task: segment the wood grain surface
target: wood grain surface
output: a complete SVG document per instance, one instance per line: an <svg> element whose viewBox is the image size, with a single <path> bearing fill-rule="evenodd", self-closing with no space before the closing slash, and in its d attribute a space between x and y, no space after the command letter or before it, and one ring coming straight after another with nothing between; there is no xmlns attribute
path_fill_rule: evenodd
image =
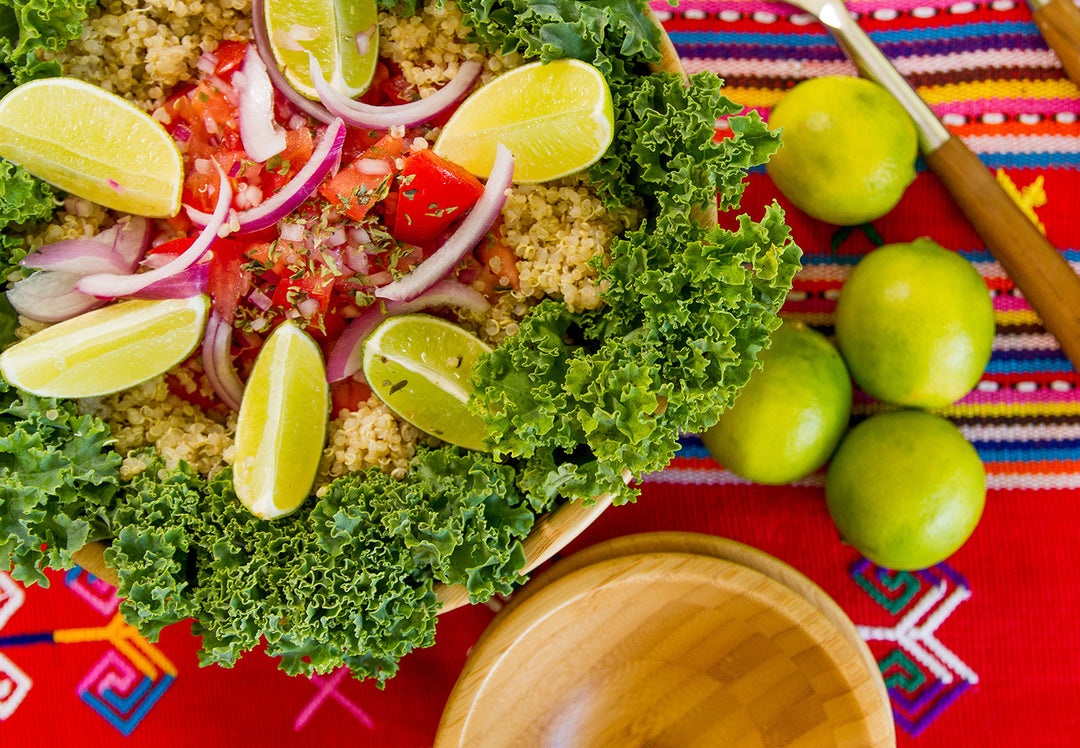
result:
<svg viewBox="0 0 1080 748"><path fill-rule="evenodd" d="M446 706L435 746L713 746L721 745L890 746L896 743L887 699L883 700L878 669L821 610L796 591L760 571L726 559L692 552L644 552L602 558L611 548L595 551L537 579L538 587L515 599L476 645ZM686 547L709 553L709 541L688 536ZM649 546L651 542L631 539L613 551Z"/></svg>

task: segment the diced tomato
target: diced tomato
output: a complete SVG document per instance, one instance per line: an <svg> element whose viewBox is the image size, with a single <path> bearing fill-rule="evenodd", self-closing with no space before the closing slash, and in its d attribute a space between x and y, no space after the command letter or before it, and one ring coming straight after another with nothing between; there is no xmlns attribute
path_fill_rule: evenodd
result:
<svg viewBox="0 0 1080 748"><path fill-rule="evenodd" d="M392 72L385 62L380 60L376 65L372 80L367 90L359 99L362 103L376 106L383 105L390 103L382 87L383 83L391 77L391 75L396 74L396 70Z"/></svg>
<svg viewBox="0 0 1080 748"><path fill-rule="evenodd" d="M228 77L241 66L246 55L248 46L246 43L238 41L222 41L214 52L217 59L214 70L217 75L224 77Z"/></svg>
<svg viewBox="0 0 1080 748"><path fill-rule="evenodd" d="M286 147L278 156L283 164L288 163L290 171L295 172L300 170L311 157L314 149L312 131L305 126L299 129L286 131Z"/></svg>
<svg viewBox="0 0 1080 748"><path fill-rule="evenodd" d="M404 147L403 138L386 135L320 187L320 192L327 201L344 211L347 216L357 221L363 220L369 210L387 195L392 178L396 170L396 159L401 156Z"/></svg>
<svg viewBox="0 0 1080 748"><path fill-rule="evenodd" d="M196 237L183 237L181 238L173 239L151 248L147 252L148 255L166 255L172 257L178 256L188 249L195 241Z"/></svg>
<svg viewBox="0 0 1080 748"><path fill-rule="evenodd" d="M330 388L332 407L332 415L336 416L341 410L355 411L367 401L371 394L370 386L350 378L342 381L331 383Z"/></svg>
<svg viewBox="0 0 1080 748"><path fill-rule="evenodd" d="M182 196L183 204L205 213L212 213L216 204L219 190L218 175L205 174L194 172L185 178Z"/></svg>
<svg viewBox="0 0 1080 748"><path fill-rule="evenodd" d="M501 231L501 222L499 222L477 247L474 253L481 266L473 283L481 286L486 296L493 297L499 289L519 288L519 276L516 266L517 258L510 246L504 241Z"/></svg>
<svg viewBox="0 0 1080 748"><path fill-rule="evenodd" d="M361 156L364 152L375 144L385 134L381 131L349 127L346 131L341 157L342 163L349 163Z"/></svg>
<svg viewBox="0 0 1080 748"><path fill-rule="evenodd" d="M379 86L393 105L411 103L419 98L419 94L417 88L405 78L403 74L400 73L389 78Z"/></svg>
<svg viewBox="0 0 1080 748"><path fill-rule="evenodd" d="M393 235L401 241L427 247L453 223L462 218L483 194L484 187L478 179L464 169L441 158L427 148L410 154L406 159L398 179L399 196L395 214Z"/></svg>
<svg viewBox="0 0 1080 748"><path fill-rule="evenodd" d="M246 292L250 284L250 273L242 268L246 260L245 252L246 246L238 241L218 237L212 244L207 289L215 309L223 320L232 321L240 297Z"/></svg>
<svg viewBox="0 0 1080 748"><path fill-rule="evenodd" d="M304 299L314 299L318 305L312 314L305 315L310 327L318 328L329 307L334 286L334 275L320 276L306 274L297 279L289 278L283 278L276 288L272 297L271 304L275 308L287 310L297 308Z"/></svg>
<svg viewBox="0 0 1080 748"><path fill-rule="evenodd" d="M382 209L383 219L388 231L393 235L395 226L397 209L399 199L399 195L398 191L392 189L383 200Z"/></svg>

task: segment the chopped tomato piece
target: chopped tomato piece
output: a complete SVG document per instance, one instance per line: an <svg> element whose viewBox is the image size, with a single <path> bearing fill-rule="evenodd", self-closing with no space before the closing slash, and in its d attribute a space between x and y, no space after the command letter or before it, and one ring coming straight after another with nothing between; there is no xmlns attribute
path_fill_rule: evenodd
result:
<svg viewBox="0 0 1080 748"><path fill-rule="evenodd" d="M368 400L371 394L370 386L365 383L358 382L350 378L342 381L331 383L330 388L332 407L332 416L336 416L341 410L355 411Z"/></svg>
<svg viewBox="0 0 1080 748"><path fill-rule="evenodd" d="M404 146L403 139L386 135L320 187L320 193L333 205L343 210L346 215L356 221L362 220L374 205L386 197L396 168L396 159L401 156Z"/></svg>
<svg viewBox="0 0 1080 748"><path fill-rule="evenodd" d="M207 287L207 291L211 298L214 308L222 319L231 322L240 298L248 289L250 282L250 273L242 268L246 260L245 254L246 246L242 243L231 239L217 238L210 249L211 255Z"/></svg>
<svg viewBox="0 0 1080 748"><path fill-rule="evenodd" d="M393 235L401 241L427 247L453 223L462 218L483 194L484 188L479 180L464 169L441 158L427 148L410 154L406 159L398 179L399 190L394 223Z"/></svg>
<svg viewBox="0 0 1080 748"><path fill-rule="evenodd" d="M218 179L217 175L205 174L193 172L185 178L182 196L182 203L204 213L212 213L216 204L219 190Z"/></svg>
<svg viewBox="0 0 1080 748"><path fill-rule="evenodd" d="M171 257L179 256L195 242L195 237L183 237L170 240L151 248L147 252L148 255L167 255Z"/></svg>
<svg viewBox="0 0 1080 748"><path fill-rule="evenodd" d="M218 76L226 77L241 66L246 55L248 44L238 41L222 41L213 53L217 59L214 70Z"/></svg>
<svg viewBox="0 0 1080 748"><path fill-rule="evenodd" d="M473 285L479 284L486 296L493 297L499 289L519 288L519 277L516 265L517 257L502 237L501 220L476 248L474 253L481 266Z"/></svg>
<svg viewBox="0 0 1080 748"><path fill-rule="evenodd" d="M392 104L396 105L401 104L410 103L419 99L419 94L417 88L407 80L403 74L400 73L387 79L380 87Z"/></svg>

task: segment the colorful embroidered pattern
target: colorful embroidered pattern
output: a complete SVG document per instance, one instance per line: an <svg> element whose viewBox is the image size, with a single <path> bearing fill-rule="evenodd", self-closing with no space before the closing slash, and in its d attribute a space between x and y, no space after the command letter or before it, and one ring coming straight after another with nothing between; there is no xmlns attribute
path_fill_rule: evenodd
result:
<svg viewBox="0 0 1080 748"><path fill-rule="evenodd" d="M116 612L118 601L113 588L76 566L64 576L65 585L99 614L112 616L105 626L64 629L0 636L0 648L22 647L40 644L71 644L105 642L111 646L77 685L76 692L80 699L125 736L130 734L176 678L177 669L159 650L148 642ZM13 713L32 685L31 679L6 657L0 654L0 719L5 719ZM5 573L0 572L0 630L22 604L25 594L21 587Z"/></svg>
<svg viewBox="0 0 1080 748"><path fill-rule="evenodd" d="M297 715L294 721L294 730L299 731L306 725L318 709L329 699L334 701L345 708L350 715L368 729L372 729L375 725L370 715L338 691L339 684L348 677L351 671L346 667L340 667L328 676L313 675L308 679L316 686L317 692Z"/></svg>
<svg viewBox="0 0 1080 748"><path fill-rule="evenodd" d="M864 559L852 566L851 576L876 602L897 619L893 626L857 626L860 635L869 642L881 642L892 647L879 663L892 703L896 722L911 735L917 736L952 703L979 680L977 674L937 638L937 630L972 593L967 582L947 564L916 572L897 572L881 568Z"/></svg>

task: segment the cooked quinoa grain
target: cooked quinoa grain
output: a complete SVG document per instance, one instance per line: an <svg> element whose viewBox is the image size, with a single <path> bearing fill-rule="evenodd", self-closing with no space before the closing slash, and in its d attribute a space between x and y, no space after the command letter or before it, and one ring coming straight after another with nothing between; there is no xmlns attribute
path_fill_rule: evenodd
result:
<svg viewBox="0 0 1080 748"><path fill-rule="evenodd" d="M390 409L377 398L373 396L356 411L342 411L328 426L328 439L316 483L322 489L334 479L347 473L375 467L396 478L404 478L409 462L415 454L417 444L422 441L431 444L439 443L412 426L399 420Z"/></svg>
<svg viewBox="0 0 1080 748"><path fill-rule="evenodd" d="M214 50L221 41L228 39L246 39L250 37L250 0L104 0L99 4L89 6L82 36L56 55L66 75L80 78L123 96L142 108L149 110L162 103L176 84L194 77L196 62L203 53Z"/></svg>
<svg viewBox="0 0 1080 748"><path fill-rule="evenodd" d="M213 475L230 463L234 452L235 414L230 414L223 423L209 417L197 406L184 400L171 391L163 375L115 395L80 401L84 410L103 419L109 426L118 453L127 458L121 466L121 475L127 480L140 470L143 463L136 455L151 447L156 448L168 469L174 469L182 460L204 475ZM194 388L194 379L187 381Z"/></svg>
<svg viewBox="0 0 1080 748"><path fill-rule="evenodd" d="M561 297L571 311L594 309L600 305L603 288L597 280L598 270L591 264L594 258L604 253L616 235L635 225L641 219L632 210L622 214L609 214L601 201L578 176L552 183L515 185L502 212L505 239L519 258L517 265L521 293L527 297Z"/></svg>

